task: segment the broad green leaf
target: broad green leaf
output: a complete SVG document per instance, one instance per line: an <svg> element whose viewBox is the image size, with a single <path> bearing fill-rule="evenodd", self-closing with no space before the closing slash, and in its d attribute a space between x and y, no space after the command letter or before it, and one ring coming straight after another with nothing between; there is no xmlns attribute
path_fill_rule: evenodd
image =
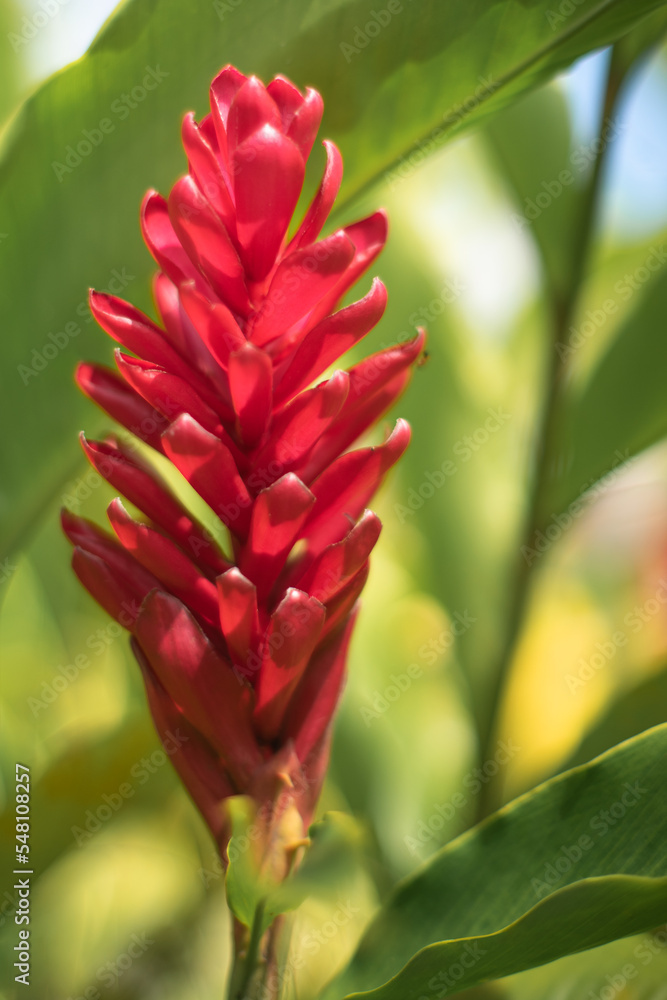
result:
<svg viewBox="0 0 667 1000"><path fill-rule="evenodd" d="M621 72L625 72L639 60L647 57L654 48L663 42L667 29L667 11L658 10L642 21L638 26L623 37L616 46L614 54L616 65Z"/></svg>
<svg viewBox="0 0 667 1000"><path fill-rule="evenodd" d="M667 772L667 726L661 726L619 746L596 760L537 787L446 847L416 874L401 884L370 926L351 963L325 994L327 1000L360 993L378 1000L411 1000L447 989L453 992L656 926L667 918L667 863L663 849L667 828L667 801L663 793Z"/></svg>
<svg viewBox="0 0 667 1000"><path fill-rule="evenodd" d="M635 455L660 440L667 432L667 408L664 391L664 374L667 369L667 340L664 335L664 317L667 306L667 245L656 241L641 264L617 283L607 297L587 312L578 325L579 340L594 336L597 326L603 326L608 318L606 311L619 308L618 303L637 298L637 305L624 320L616 335L583 384L575 386L567 399L553 464L553 476L548 502L551 508L542 512L545 519L563 510L602 477L615 478L621 466ZM574 353L577 349L574 342L567 347Z"/></svg>
<svg viewBox="0 0 667 1000"><path fill-rule="evenodd" d="M0 61L0 136L7 117L14 109L23 89L24 77L22 53L27 44L21 37L20 33L22 25L22 12L18 4L11 0L0 0L0 36L3 52Z"/></svg>
<svg viewBox="0 0 667 1000"><path fill-rule="evenodd" d="M550 294L557 299L561 299L572 282L573 246L582 200L582 191L593 160L589 150L572 148L570 120L566 98L561 90L551 86L534 92L497 116L484 133L515 199L513 221L522 232L531 233L539 248Z"/></svg>
<svg viewBox="0 0 667 1000"><path fill-rule="evenodd" d="M523 91L543 81L584 53L615 40L665 0L584 0L571 15L551 24L552 0L475 0L462 5L454 0L399 0L373 14L364 0L263 0L239 4L216 0L130 0L119 8L84 58L50 80L27 103L6 139L0 174L0 250L3 275L3 406L12 417L11 433L3 434L0 453L4 474L0 508L3 524L2 547L19 544L76 459L75 430L96 425L90 409L72 389L71 374L76 357L110 357L110 350L85 313L86 287L117 289L143 307L148 305L147 278L152 266L139 238L136 219L140 197L148 187L166 188L185 167L177 133L182 113L191 108L203 114L210 77L228 60L265 77L287 72L299 85L312 84L322 90L327 108L324 131L340 143L347 165L343 202L391 168L390 183L394 185L448 135L482 121Z"/></svg>

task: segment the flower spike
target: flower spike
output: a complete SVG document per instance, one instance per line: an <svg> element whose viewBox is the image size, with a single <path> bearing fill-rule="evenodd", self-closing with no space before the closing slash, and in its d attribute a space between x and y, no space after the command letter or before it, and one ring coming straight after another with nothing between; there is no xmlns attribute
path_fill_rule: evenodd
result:
<svg viewBox="0 0 667 1000"><path fill-rule="evenodd" d="M74 549L73 568L93 597L130 632L157 732L164 741L176 730L185 735L172 762L216 840L223 860L231 829L226 804L231 795L249 795L260 808L288 798L305 836L327 770L334 713L344 684L347 650L381 521L366 506L408 444L411 429L402 419L381 446L355 448L358 439L391 408L406 386L425 345L423 330L409 343L388 348L347 369L330 369L380 321L386 305L386 287L376 278L361 299L340 308L341 300L382 251L388 231L384 212L321 236L342 180L342 158L334 143L325 139L326 164L322 181L300 223L291 224L324 108L320 95L278 76L268 85L227 65L210 85L210 113L198 122L188 113L181 128L188 169L165 198L149 190L141 208L141 231L159 270L153 285L159 323L115 296L91 291L92 314L116 343L116 370L82 362L77 373L79 388L135 437L81 443L94 468L141 512L139 521L116 498L107 509L113 534L67 511L62 526ZM196 520L145 456L152 449L173 466L212 511L206 527Z"/></svg>

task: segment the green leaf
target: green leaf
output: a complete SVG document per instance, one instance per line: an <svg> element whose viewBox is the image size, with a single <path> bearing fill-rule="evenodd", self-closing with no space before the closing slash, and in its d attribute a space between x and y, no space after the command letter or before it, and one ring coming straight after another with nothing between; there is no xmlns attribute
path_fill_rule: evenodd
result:
<svg viewBox="0 0 667 1000"><path fill-rule="evenodd" d="M540 251L548 284L556 299L561 298L572 283L573 245L581 207L583 183L592 159L572 149L569 111L565 94L554 86L536 91L497 116L484 133L517 202L512 218L521 231L532 233Z"/></svg>
<svg viewBox="0 0 667 1000"><path fill-rule="evenodd" d="M638 299L636 306L624 320L616 335L583 384L576 385L566 401L553 467L554 473L549 496L550 510L542 511L545 517L563 510L597 481L608 475L610 483L616 476L619 467L667 434L667 409L664 390L664 373L667 368L667 339L664 335L664 316L667 309L667 246L656 241L638 268L614 285L614 291L585 314L578 326L580 334L585 338L587 322L593 332L608 319L604 309L616 309L629 299Z"/></svg>
<svg viewBox="0 0 667 1000"><path fill-rule="evenodd" d="M279 883L265 868L264 846L261 839L262 825L258 820L257 807L250 797L238 795L227 799L226 806L230 819L232 833L227 850L229 862L225 883L229 907L237 918L248 927L252 927L256 913L267 897Z"/></svg>
<svg viewBox="0 0 667 1000"><path fill-rule="evenodd" d="M612 1000L610 985L615 990L614 998L641 996L657 1000L667 980L667 958L665 946L665 927L660 925L642 936L632 936L586 952L567 956L557 961L499 981L497 1000L580 1000L603 996Z"/></svg>
<svg viewBox="0 0 667 1000"><path fill-rule="evenodd" d="M261 930L266 929L278 915L296 908L309 896L334 894L341 878L347 873L362 839L360 828L354 819L342 813L332 812L310 828L309 835L310 841L301 864L294 873L282 880L281 851L295 849L290 842L290 818L287 814L277 828L272 828L269 838L262 813L248 796L234 796L226 801L233 832L227 850L229 861L225 883L229 906L237 918L248 927L252 927L256 914L261 911Z"/></svg>
<svg viewBox="0 0 667 1000"><path fill-rule="evenodd" d="M640 22L638 26L622 38L615 47L614 54L616 65L621 72L625 72L638 61L647 58L655 47L662 43L667 32L667 11L659 10Z"/></svg>
<svg viewBox="0 0 667 1000"><path fill-rule="evenodd" d="M24 89L24 76L22 53L28 42L22 42L19 34L21 27L21 10L14 0L0 0L0 38L2 38L3 52L0 62L0 136L6 118L14 109L16 103Z"/></svg>
<svg viewBox="0 0 667 1000"><path fill-rule="evenodd" d="M220 0L131 0L120 7L85 57L48 81L27 103L9 133L0 170L0 251L5 292L0 304L6 331L2 349L3 403L13 422L0 444L3 478L1 547L14 546L40 515L76 459L75 431L94 422L90 409L72 389L71 374L76 358L111 358L110 348L86 315L86 287L118 288L141 307L147 307L150 260L139 239L136 217L141 196L148 187L166 188L185 167L177 130L183 111L204 112L208 83L227 60L267 77L279 71L322 90L327 107L324 132L340 143L347 164L343 203L391 167L391 184L449 135L485 119L517 95L543 81L581 55L622 35L665 0L584 0L569 17L551 25L552 0L475 0L464 4L451 0L399 1L387 25L377 29L366 0L264 0L236 5Z"/></svg>
<svg viewBox="0 0 667 1000"><path fill-rule="evenodd" d="M593 762L542 784L449 845L418 872L400 885L367 931L350 965L325 993L326 1000L361 993L376 1000L403 1000L457 991L655 926L667 918L667 862L663 848L667 830L667 801L663 791L667 773L667 725L636 737Z"/></svg>

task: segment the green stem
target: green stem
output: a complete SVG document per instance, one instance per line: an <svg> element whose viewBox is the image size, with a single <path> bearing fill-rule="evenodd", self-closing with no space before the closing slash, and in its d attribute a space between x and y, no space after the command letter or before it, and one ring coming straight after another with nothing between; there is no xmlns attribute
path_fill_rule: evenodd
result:
<svg viewBox="0 0 667 1000"><path fill-rule="evenodd" d="M263 934L262 928L264 909L264 904L260 902L255 913L252 928L248 937L247 933L240 934L238 925L235 925L234 944L234 956L228 991L228 1000L242 1000L251 996L252 981L258 971L261 962L260 949Z"/></svg>
<svg viewBox="0 0 667 1000"><path fill-rule="evenodd" d="M602 142L597 155L585 194L580 221L574 236L574 244L571 251L572 266L570 287L563 296L551 289L551 305L553 340L551 344L546 375L546 390L537 429L534 462L534 474L526 511L526 517L517 559L513 572L511 595L504 636L491 677L486 711L480 723L480 765L494 758L499 732L499 720L509 676L528 607L535 575L522 553L524 546L530 548L541 525L548 490L551 456L560 417L560 405L565 367L556 345L565 341L575 314L593 238L607 143ZM599 129L600 136L613 111L624 76L612 53L610 60ZM501 771L480 789L475 820L479 821L501 805L503 782Z"/></svg>

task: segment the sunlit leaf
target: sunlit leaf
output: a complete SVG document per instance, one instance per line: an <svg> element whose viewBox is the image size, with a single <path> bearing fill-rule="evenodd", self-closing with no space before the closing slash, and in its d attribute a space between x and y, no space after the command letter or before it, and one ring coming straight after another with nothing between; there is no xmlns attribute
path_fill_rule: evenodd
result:
<svg viewBox="0 0 667 1000"><path fill-rule="evenodd" d="M663 792L667 769L667 726L661 726L626 743L590 763L539 786L442 850L428 865L400 885L368 929L351 964L326 992L327 998L361 994L379 1000L409 1000L444 989L453 992L656 926L667 918L667 866L662 848L667 830L667 804Z"/></svg>
<svg viewBox="0 0 667 1000"><path fill-rule="evenodd" d="M573 149L568 107L565 95L554 86L540 89L497 116L484 133L499 164L501 176L506 180L514 196L513 221L520 231L532 234L540 250L547 279L548 293L558 301L563 298L573 279L574 256L572 250L582 203L582 190L594 157L580 149Z"/></svg>

